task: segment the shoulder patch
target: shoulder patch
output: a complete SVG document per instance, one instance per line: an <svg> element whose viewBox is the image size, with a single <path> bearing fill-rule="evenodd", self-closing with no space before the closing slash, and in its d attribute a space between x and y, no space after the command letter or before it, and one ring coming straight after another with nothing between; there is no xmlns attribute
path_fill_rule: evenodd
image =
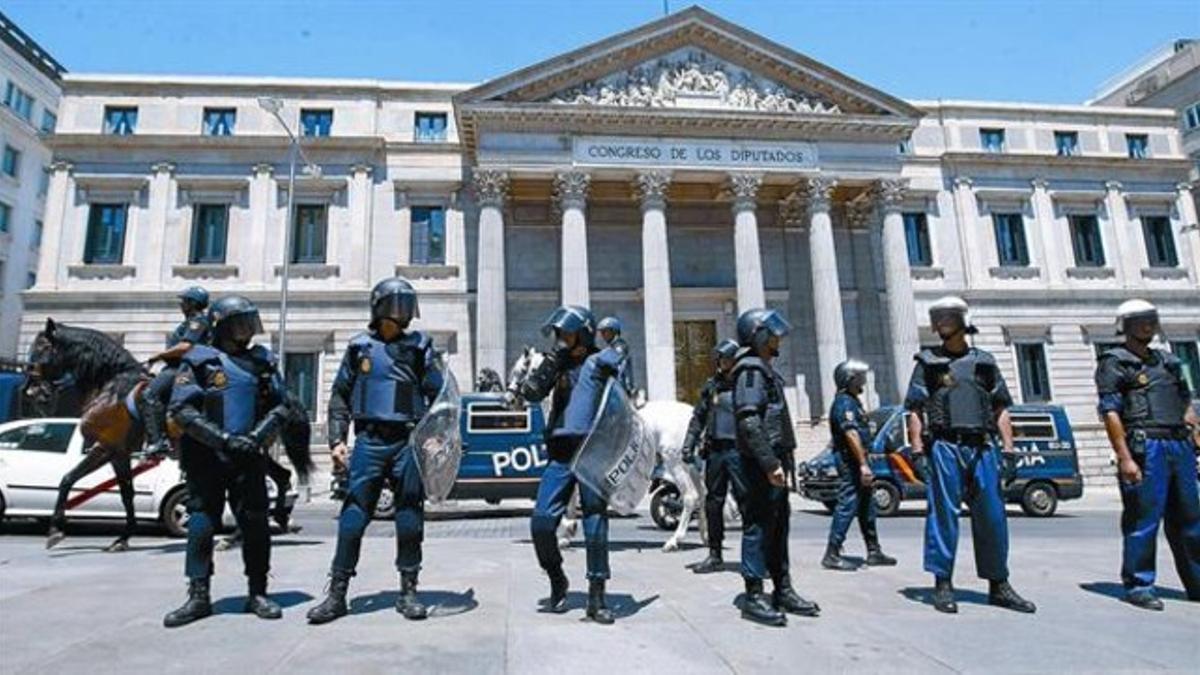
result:
<svg viewBox="0 0 1200 675"><path fill-rule="evenodd" d="M188 386L194 383L192 372L190 369L181 369L176 375L174 381L174 386Z"/></svg>

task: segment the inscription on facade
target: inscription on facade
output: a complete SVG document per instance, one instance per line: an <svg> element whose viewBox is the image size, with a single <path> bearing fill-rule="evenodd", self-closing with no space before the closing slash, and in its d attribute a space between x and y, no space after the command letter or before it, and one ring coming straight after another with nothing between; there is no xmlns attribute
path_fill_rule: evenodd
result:
<svg viewBox="0 0 1200 675"><path fill-rule="evenodd" d="M813 170L818 167L817 147L811 143L789 141L775 142L748 142L729 140L697 140L687 139L580 136L574 139L573 160L577 165L632 166L774 170L784 171Z"/></svg>

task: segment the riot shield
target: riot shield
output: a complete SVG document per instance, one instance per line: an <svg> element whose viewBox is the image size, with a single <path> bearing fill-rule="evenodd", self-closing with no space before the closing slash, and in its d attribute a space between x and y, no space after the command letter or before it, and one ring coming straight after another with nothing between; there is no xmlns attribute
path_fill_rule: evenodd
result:
<svg viewBox="0 0 1200 675"><path fill-rule="evenodd" d="M425 415L415 428L410 437L427 498L434 503L444 500L450 492L456 480L462 456L462 442L460 428L461 400L456 380L450 369L445 369L442 389Z"/></svg>
<svg viewBox="0 0 1200 675"><path fill-rule="evenodd" d="M649 488L655 463L654 451L644 423L619 382L611 377L607 383L590 431L576 455L571 468L578 480L604 497L610 507L622 515L632 513Z"/></svg>

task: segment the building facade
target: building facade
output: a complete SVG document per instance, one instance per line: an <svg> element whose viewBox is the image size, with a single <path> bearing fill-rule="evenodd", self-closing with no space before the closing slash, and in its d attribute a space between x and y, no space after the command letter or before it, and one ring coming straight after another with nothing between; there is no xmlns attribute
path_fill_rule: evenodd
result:
<svg viewBox="0 0 1200 675"><path fill-rule="evenodd" d="M43 213L48 186L48 174L52 151L43 143L44 137L54 131L60 93L60 78L65 71L51 56L0 12L0 85L3 89L0 105L0 201L0 351L0 358L13 358L17 353L22 306L21 293L35 283L43 224Z"/></svg>
<svg viewBox="0 0 1200 675"><path fill-rule="evenodd" d="M226 78L65 77L37 286L27 292L21 344L29 344L47 316L104 329L143 359L161 348L177 317L173 291L200 282L216 293L239 291L259 302L269 332L276 328L286 228L292 231L287 377L323 419L327 390L347 341L365 326L367 292L376 280L396 273L410 278L421 292L420 328L432 333L462 383L488 367L504 374L526 344L542 344L538 325L558 303L581 303L623 319L641 382L651 398L691 399L710 370L712 345L733 333L738 310L761 305L780 309L796 327L779 360L806 455L824 444L834 365L852 355L874 366L868 397L872 405L900 400L918 347L933 341L924 312L932 299L954 292L970 301L979 345L994 352L1019 401L1053 401L1068 407L1092 481L1112 473L1094 409L1092 373L1096 351L1115 341L1113 311L1125 298L1144 297L1158 303L1171 344L1200 383L1200 241L1187 159L1174 112L1154 109L900 100L709 13L690 9L480 85ZM288 137L257 99L276 96L321 175L297 177L295 219L287 219Z"/></svg>

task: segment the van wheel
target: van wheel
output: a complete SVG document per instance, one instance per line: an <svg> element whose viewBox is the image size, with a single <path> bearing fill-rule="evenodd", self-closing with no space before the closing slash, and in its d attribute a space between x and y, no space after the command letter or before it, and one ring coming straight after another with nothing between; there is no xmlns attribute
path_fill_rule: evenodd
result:
<svg viewBox="0 0 1200 675"><path fill-rule="evenodd" d="M651 495L650 512L653 521L662 530L671 531L677 528L681 514L680 493L676 487L668 483L664 483Z"/></svg>
<svg viewBox="0 0 1200 675"><path fill-rule="evenodd" d="M1021 505L1024 513L1032 517L1051 517L1057 509L1058 499L1057 491L1052 485L1040 482L1030 484L1024 489L1021 500Z"/></svg>
<svg viewBox="0 0 1200 675"><path fill-rule="evenodd" d="M187 506L188 493L186 489L181 487L170 493L160 508L160 522L170 537L179 538L186 536L189 516Z"/></svg>
<svg viewBox="0 0 1200 675"><path fill-rule="evenodd" d="M890 517L896 515L899 511L901 503L901 497L900 492L896 486L890 482L885 480L877 480L872 485L872 498L875 503L877 515L883 517Z"/></svg>
<svg viewBox="0 0 1200 675"><path fill-rule="evenodd" d="M390 487L385 487L381 489L379 498L374 513L374 517L380 519L390 519L394 516L396 507L395 502L395 495L393 491Z"/></svg>

